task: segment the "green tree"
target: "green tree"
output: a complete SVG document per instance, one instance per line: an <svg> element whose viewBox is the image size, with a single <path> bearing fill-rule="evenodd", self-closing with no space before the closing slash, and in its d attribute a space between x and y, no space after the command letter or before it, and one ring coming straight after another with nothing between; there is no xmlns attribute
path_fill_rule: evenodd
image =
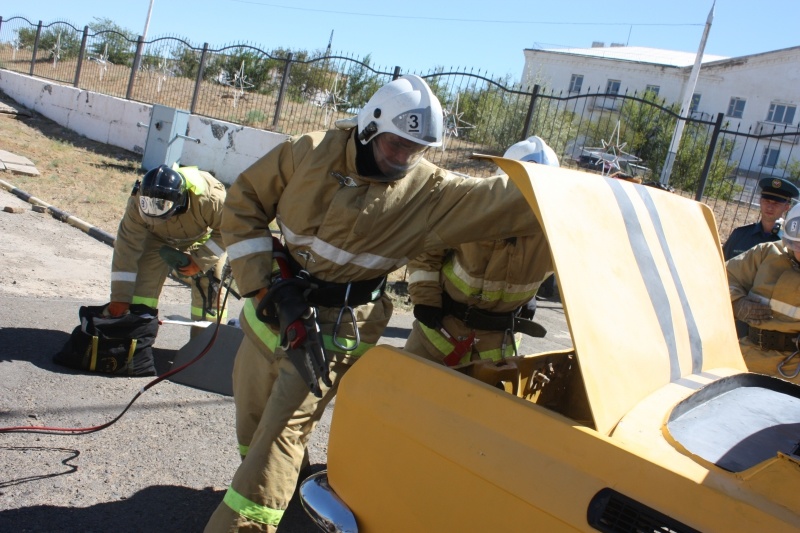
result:
<svg viewBox="0 0 800 533"><path fill-rule="evenodd" d="M17 31L17 39L21 48L28 48L32 49L35 43L36 33L36 28L19 28Z"/></svg>
<svg viewBox="0 0 800 533"><path fill-rule="evenodd" d="M181 45L172 50L171 54L174 60L175 70L176 75L192 79L196 78L200 64L201 53L198 51L186 45ZM205 72L204 77L208 74Z"/></svg>
<svg viewBox="0 0 800 533"><path fill-rule="evenodd" d="M786 179L796 184L800 184L800 160L796 159L792 159L791 161L784 161L781 166L786 172Z"/></svg>
<svg viewBox="0 0 800 533"><path fill-rule="evenodd" d="M90 52L96 57L104 57L113 64L132 66L137 40L136 34L119 26L111 20L106 18L99 18L95 17L93 22L88 25L95 38L89 48Z"/></svg>
<svg viewBox="0 0 800 533"><path fill-rule="evenodd" d="M670 178L670 185L681 190L695 192L699 187L703 169L710 145L711 134L706 125L694 123L686 123ZM722 139L718 142L712 160L704 191L706 195L727 200L731 199L737 187L724 186L726 178L731 175L738 165L738 161L730 161L734 146L734 142Z"/></svg>
<svg viewBox="0 0 800 533"><path fill-rule="evenodd" d="M42 30L39 41L37 57L37 61L46 61L51 60L57 53L60 60L77 58L80 50L81 36L72 29L54 28L48 28ZM35 43L37 28L20 28L17 32L17 37L21 48L27 48L32 49Z"/></svg>
<svg viewBox="0 0 800 533"><path fill-rule="evenodd" d="M262 91L267 87L269 79L269 74L267 56L248 48L236 48L233 52L218 58L217 63L219 70L230 83L234 83L238 81L246 90L258 91Z"/></svg>
<svg viewBox="0 0 800 533"><path fill-rule="evenodd" d="M359 109L363 107L369 99L384 83L380 76L370 67L372 56L369 54L363 58L363 64L357 63L350 66L346 73L346 78L345 99L348 103L348 107Z"/></svg>

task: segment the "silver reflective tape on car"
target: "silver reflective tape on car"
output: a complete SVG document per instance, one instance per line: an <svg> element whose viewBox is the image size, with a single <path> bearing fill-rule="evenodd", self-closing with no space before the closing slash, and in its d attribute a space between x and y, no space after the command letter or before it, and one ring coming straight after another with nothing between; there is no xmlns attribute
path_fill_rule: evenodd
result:
<svg viewBox="0 0 800 533"><path fill-rule="evenodd" d="M249 239L238 242L227 247L228 256L230 260L235 260L255 253L272 252L272 237L258 237L260 238Z"/></svg>
<svg viewBox="0 0 800 533"><path fill-rule="evenodd" d="M130 282L132 283L136 281L137 274L134 272L112 272L111 277L111 282Z"/></svg>

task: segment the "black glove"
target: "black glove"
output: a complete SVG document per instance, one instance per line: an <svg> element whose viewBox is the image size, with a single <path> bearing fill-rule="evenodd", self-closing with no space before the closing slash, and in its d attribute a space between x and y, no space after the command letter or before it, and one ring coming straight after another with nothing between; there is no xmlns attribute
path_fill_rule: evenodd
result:
<svg viewBox="0 0 800 533"><path fill-rule="evenodd" d="M441 308L422 304L418 304L414 306L413 313L416 319L421 323L431 329L437 329L442 326L443 312Z"/></svg>

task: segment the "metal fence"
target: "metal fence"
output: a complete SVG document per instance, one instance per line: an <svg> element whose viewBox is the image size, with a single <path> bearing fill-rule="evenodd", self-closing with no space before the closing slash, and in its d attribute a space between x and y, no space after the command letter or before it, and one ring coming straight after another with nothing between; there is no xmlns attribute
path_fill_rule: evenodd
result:
<svg viewBox="0 0 800 533"><path fill-rule="evenodd" d="M427 72L371 66L371 58L284 50L267 51L244 43L212 49L207 43L199 48L178 37L163 37L148 41L111 30L79 29L67 22L33 23L21 17L0 20L0 67L117 97L187 110L194 114L291 135L330 127L335 120L356 114L378 87L404 73L418 74L426 80L441 101L446 116L444 145L426 156L436 164L453 171L473 175L487 175L495 171L494 165L468 158L473 153L501 155L509 145L536 133L557 151L563 166L576 166L603 174L658 182L680 111L651 93L616 94L594 91L558 95L537 85L526 87L481 71L436 69ZM755 131L729 130L723 114L714 117L694 116L688 118L669 183L675 192L707 203L714 210L723 240L737 226L758 219L757 194L752 184L764 176L792 178L800 171L777 161L755 161L770 156L774 147L789 148L788 162L799 139L798 128L764 123Z"/></svg>

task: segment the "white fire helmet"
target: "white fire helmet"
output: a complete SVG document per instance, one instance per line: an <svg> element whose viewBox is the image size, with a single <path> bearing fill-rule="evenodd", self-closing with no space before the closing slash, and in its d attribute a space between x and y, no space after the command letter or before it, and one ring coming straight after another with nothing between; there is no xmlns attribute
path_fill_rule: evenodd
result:
<svg viewBox="0 0 800 533"><path fill-rule="evenodd" d="M391 133L418 144L436 147L441 146L443 133L443 111L438 99L424 80L417 75L404 75L390 82L377 90L359 113L357 121L358 129L358 137L365 146L376 136L382 133Z"/></svg>
<svg viewBox="0 0 800 533"><path fill-rule="evenodd" d="M521 161L527 161L545 165L559 167L560 165L558 158L555 152L544 140L537 136L531 136L524 140L514 144L507 149L503 156L505 158Z"/></svg>
<svg viewBox="0 0 800 533"><path fill-rule="evenodd" d="M780 235L785 246L790 249L800 251L800 204L795 204L788 212L784 223L781 230Z"/></svg>

